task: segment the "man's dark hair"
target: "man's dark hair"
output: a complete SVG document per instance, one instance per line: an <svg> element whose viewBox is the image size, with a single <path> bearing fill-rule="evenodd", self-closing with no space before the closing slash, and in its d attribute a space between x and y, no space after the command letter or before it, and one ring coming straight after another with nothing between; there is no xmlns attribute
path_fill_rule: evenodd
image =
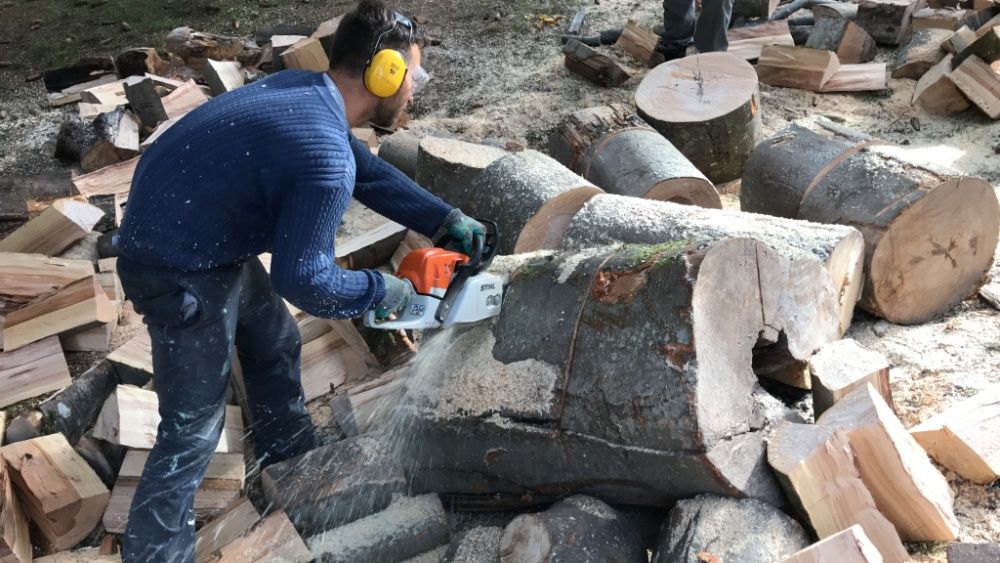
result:
<svg viewBox="0 0 1000 563"><path fill-rule="evenodd" d="M334 70L345 70L356 76L361 76L370 57L374 55L376 43L381 35L378 49L395 49L406 52L411 44L421 44L421 38L414 22L408 19L409 27L397 20L396 13L377 0L362 0L354 10L344 15L334 35L329 56L330 68Z"/></svg>

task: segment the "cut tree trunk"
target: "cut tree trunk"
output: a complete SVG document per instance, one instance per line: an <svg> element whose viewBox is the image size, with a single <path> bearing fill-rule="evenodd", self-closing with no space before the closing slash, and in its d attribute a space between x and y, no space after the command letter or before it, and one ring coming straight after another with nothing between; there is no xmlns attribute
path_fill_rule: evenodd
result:
<svg viewBox="0 0 1000 563"><path fill-rule="evenodd" d="M732 14L734 17L755 18L767 19L771 17L778 5L778 0L737 0L733 3Z"/></svg>
<svg viewBox="0 0 1000 563"><path fill-rule="evenodd" d="M989 484L1000 478L1000 442L996 430L1000 421L1000 387L993 386L969 399L963 401L910 429L910 434L936 461L964 478L976 483Z"/></svg>
<svg viewBox="0 0 1000 563"><path fill-rule="evenodd" d="M83 331L98 325L112 322L117 319L117 310L93 275L68 284L56 292L10 314L6 317L3 329L3 341L4 351L9 351L53 335Z"/></svg>
<svg viewBox="0 0 1000 563"><path fill-rule="evenodd" d="M837 55L840 63L854 64L872 61L876 54L876 46L874 40L859 26L850 20L834 18L825 18L817 21L813 28L805 45L808 48L832 51Z"/></svg>
<svg viewBox="0 0 1000 563"><path fill-rule="evenodd" d="M566 166L609 193L661 200L712 208L721 208L721 200L715 188L699 170L665 138L620 103L578 111L569 116L549 138L549 152Z"/></svg>
<svg viewBox="0 0 1000 563"><path fill-rule="evenodd" d="M648 557L641 538L633 526L614 509L598 499L578 494L561 501L544 511L518 516L506 528L500 540L499 553L501 563L514 563L530 561L590 561L597 553L604 560L620 563L647 563Z"/></svg>
<svg viewBox="0 0 1000 563"><path fill-rule="evenodd" d="M837 71L840 65L837 55L830 51L801 47L773 45L764 48L755 68L760 81L766 84L819 92Z"/></svg>
<svg viewBox="0 0 1000 563"><path fill-rule="evenodd" d="M575 213L592 197L603 191L569 170L553 159L536 151L529 150L506 155L493 162L478 175L463 196L449 202L465 211L467 215L497 221L501 235L499 251L502 255L541 248L552 248L561 238L561 234Z"/></svg>
<svg viewBox="0 0 1000 563"><path fill-rule="evenodd" d="M899 49L896 54L894 67L892 75L893 78L907 78L918 80L928 71L942 60L947 55L941 47L942 43L950 37L951 33L945 30L933 29L924 29L914 33L907 44Z"/></svg>
<svg viewBox="0 0 1000 563"><path fill-rule="evenodd" d="M821 120L794 124L759 145L747 161L741 189L741 202L743 210L826 223L849 224L861 230L866 242L865 283L860 305L874 314L900 324L918 324L944 313L977 290L989 268L997 241L1000 210L995 193L987 182L930 166L904 148L893 146Z"/></svg>
<svg viewBox="0 0 1000 563"><path fill-rule="evenodd" d="M761 338L777 341L781 332L791 355L802 360L839 333L836 299L827 274L815 260L791 262L762 243L747 239L732 239L691 249L683 239L656 246L607 247L575 253L517 256L495 260L493 269L509 281L502 312L492 320L424 344L416 356L409 381L425 383L409 385L401 410L407 440L401 446L414 489L459 495L457 501L483 507L528 504L574 493L593 494L608 502L657 506L699 492L764 497L776 502L777 488L763 462L762 428L768 424L755 405L756 378L751 367L753 348ZM446 364L433 359L441 357L455 358Z"/></svg>
<svg viewBox="0 0 1000 563"><path fill-rule="evenodd" d="M965 59L963 63L952 71L949 77L959 91L963 93L976 106L992 119L1000 119L1000 73L977 56L973 55Z"/></svg>
<svg viewBox="0 0 1000 563"><path fill-rule="evenodd" d="M912 103L918 103L924 110L934 114L950 114L963 111L970 106L969 102L948 75L952 72L952 55L948 54L941 61L926 72L918 81L913 94Z"/></svg>
<svg viewBox="0 0 1000 563"><path fill-rule="evenodd" d="M863 283L862 270L864 247L862 235L851 227L818 224L734 211L710 210L603 194L593 198L573 217L561 246L565 249L581 249L620 242L639 244L658 244L678 240L686 240L701 244L739 237L754 238L769 246L790 260L816 260L823 264L830 276L838 302L841 333L848 329Z"/></svg>
<svg viewBox="0 0 1000 563"><path fill-rule="evenodd" d="M55 258L40 254L29 254L9 252L0 252L0 307L0 312L6 314L22 307L39 297L50 294L70 283L94 274L92 263L82 260Z"/></svg>
<svg viewBox="0 0 1000 563"><path fill-rule="evenodd" d="M862 0L859 4L857 15L855 21L860 26L880 45L896 46L902 43L909 33L911 15L920 0Z"/></svg>
<svg viewBox="0 0 1000 563"><path fill-rule="evenodd" d="M575 39L570 39L564 46L563 50L565 67L574 73L596 84L607 87L619 86L630 78L631 74L607 56L584 44Z"/></svg>
<svg viewBox="0 0 1000 563"><path fill-rule="evenodd" d="M864 529L859 526L855 525L812 545L805 549L782 561L782 563L880 563L888 560L883 557L868 537Z"/></svg>
<svg viewBox="0 0 1000 563"><path fill-rule="evenodd" d="M36 539L45 553L51 553L71 548L89 535L98 524L109 498L109 492L97 475L71 447L62 434L58 433L1 447L0 455L6 462L19 499L37 534Z"/></svg>
<svg viewBox="0 0 1000 563"><path fill-rule="evenodd" d="M830 537L854 525L862 527L887 563L902 563L910 559L892 523L880 513L874 499L862 480L847 434L828 427L803 424L788 423L779 426L768 440L768 461L792 502L811 525L820 539Z"/></svg>
<svg viewBox="0 0 1000 563"><path fill-rule="evenodd" d="M63 388L71 383L69 370L58 337L51 336L13 351L0 352L0 408Z"/></svg>
<svg viewBox="0 0 1000 563"><path fill-rule="evenodd" d="M852 339L845 339L825 345L808 361L812 384L814 417L818 417L841 399L856 389L870 384L879 392L889 407L895 411L889 380L889 362L882 354L863 348Z"/></svg>
<svg viewBox="0 0 1000 563"><path fill-rule="evenodd" d="M455 139L428 136L419 141L415 179L418 184L450 203L467 200L468 196L466 192L471 186L476 176L496 160L506 155L506 151L495 147L467 142Z"/></svg>
<svg viewBox="0 0 1000 563"><path fill-rule="evenodd" d="M60 254L89 233L104 215L103 211L93 205L68 198L55 201L40 215L27 223L0 241L0 252L35 253L53 256Z"/></svg>
<svg viewBox="0 0 1000 563"><path fill-rule="evenodd" d="M717 184L740 178L746 157L761 138L762 130L757 76L752 65L734 55L725 53L705 53L661 64L648 73L636 91L635 102L640 116L662 134L712 182Z"/></svg>
<svg viewBox="0 0 1000 563"><path fill-rule="evenodd" d="M881 513L892 522L903 541L953 541L958 534L959 524L953 512L953 494L947 482L874 388L867 386L853 392L830 408L817 420L817 424L846 432L863 481L871 493Z"/></svg>

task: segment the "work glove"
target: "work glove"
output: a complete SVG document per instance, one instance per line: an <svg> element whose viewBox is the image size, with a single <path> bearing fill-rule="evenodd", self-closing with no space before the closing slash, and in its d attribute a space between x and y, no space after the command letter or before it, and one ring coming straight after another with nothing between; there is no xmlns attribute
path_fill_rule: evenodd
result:
<svg viewBox="0 0 1000 563"><path fill-rule="evenodd" d="M383 321L388 319L392 316L401 314L406 308L415 294L414 289L409 281L403 280L390 274L382 274L385 285L385 295L381 301L375 306L375 316L377 320Z"/></svg>
<svg viewBox="0 0 1000 563"><path fill-rule="evenodd" d="M474 249L473 239L475 235L485 236L485 229L483 225L477 221L467 216L456 208L446 217L439 231L449 235L458 241L458 250L469 256L473 255Z"/></svg>

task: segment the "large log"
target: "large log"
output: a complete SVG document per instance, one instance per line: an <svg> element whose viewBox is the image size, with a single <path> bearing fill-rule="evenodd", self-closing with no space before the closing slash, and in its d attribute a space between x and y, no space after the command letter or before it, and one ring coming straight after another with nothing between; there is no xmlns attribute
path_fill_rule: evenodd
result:
<svg viewBox="0 0 1000 563"><path fill-rule="evenodd" d="M721 198L711 182L682 154L666 139L623 105L615 104L577 111L570 115L549 138L550 154L569 168L609 193L663 200L721 209Z"/></svg>
<svg viewBox="0 0 1000 563"><path fill-rule="evenodd" d="M423 137L408 131L398 131L383 139L379 147L378 156L394 166L412 179L416 177L419 142Z"/></svg>
<svg viewBox="0 0 1000 563"><path fill-rule="evenodd" d="M417 183L448 202L467 201L467 193L476 176L491 164L507 154L504 150L494 147L441 137L428 136L419 141L415 179Z"/></svg>
<svg viewBox="0 0 1000 563"><path fill-rule="evenodd" d="M828 276L817 261L790 261L757 240L734 239L690 249L686 240L650 247L605 248L574 253L515 256L495 261L493 269L509 280L503 311L493 321L438 336L418 350L400 413L406 443L400 444L415 489L460 495L493 494L467 501L488 506L531 503L578 492L625 504L659 505L700 492L764 497L778 503L776 486L762 462L762 429L767 423L758 407L751 361L754 347L762 337L776 342L782 332L790 354L800 360L839 332L836 301Z"/></svg>
<svg viewBox="0 0 1000 563"><path fill-rule="evenodd" d="M661 64L648 73L636 90L635 102L641 117L661 133L713 183L723 183L740 177L746 157L761 138L762 130L757 76L752 66L735 55L724 53L705 53Z"/></svg>
<svg viewBox="0 0 1000 563"><path fill-rule="evenodd" d="M481 172L462 196L450 202L470 215L496 221L501 232L500 253L507 254L542 248L552 248L575 213L592 197L603 191L547 156L532 150L509 154L496 160Z"/></svg>
<svg viewBox="0 0 1000 563"><path fill-rule="evenodd" d="M840 328L842 332L848 328L862 287L862 266L864 247L862 235L853 228L789 220L770 216L721 210L711 210L605 194L593 197L573 218L560 245L565 249L579 249L615 243L659 244L675 240L686 240L704 243L740 237L754 238L768 245L787 258L794 260L817 260L824 265L832 281L840 313Z"/></svg>
<svg viewBox="0 0 1000 563"><path fill-rule="evenodd" d="M506 528L500 542L500 560L505 563L528 561L590 561L597 553L604 559L621 563L647 563L647 555L638 532L615 510L600 500L582 495L576 495L563 500L544 511L518 516Z"/></svg>
<svg viewBox="0 0 1000 563"><path fill-rule="evenodd" d="M909 33L911 15L918 3L918 0L862 0L859 5L855 21L860 26L879 44L893 46L899 45Z"/></svg>
<svg viewBox="0 0 1000 563"><path fill-rule="evenodd" d="M862 134L821 120L794 124L759 145L747 161L741 189L741 202L743 210L826 223L848 224L859 229L866 239L865 282L860 305L870 312L896 323L913 324L933 319L977 291L991 262L996 246L1000 212L996 194L988 183L927 164L926 159Z"/></svg>

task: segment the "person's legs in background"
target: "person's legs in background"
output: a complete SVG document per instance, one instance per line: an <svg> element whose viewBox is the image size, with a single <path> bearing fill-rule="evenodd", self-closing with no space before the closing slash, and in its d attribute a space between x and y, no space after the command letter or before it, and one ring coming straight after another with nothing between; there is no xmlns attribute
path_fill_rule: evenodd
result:
<svg viewBox="0 0 1000 563"><path fill-rule="evenodd" d="M663 54L667 61L685 56L687 47L691 44L696 22L695 13L695 0L663 0L664 14L664 32L661 40L657 47L657 51Z"/></svg>
<svg viewBox="0 0 1000 563"><path fill-rule="evenodd" d="M702 0L701 11L698 17L694 32L694 45L700 53L723 51L728 49L727 31L731 20L733 5L733 0Z"/></svg>

